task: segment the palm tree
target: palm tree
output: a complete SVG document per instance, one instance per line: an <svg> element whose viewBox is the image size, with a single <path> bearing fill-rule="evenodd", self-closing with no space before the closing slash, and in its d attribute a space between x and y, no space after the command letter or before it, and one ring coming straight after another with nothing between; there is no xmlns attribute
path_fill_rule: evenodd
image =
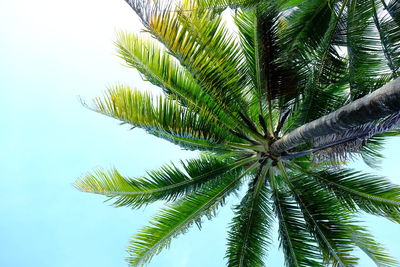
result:
<svg viewBox="0 0 400 267"><path fill-rule="evenodd" d="M142 34L119 33L116 45L120 56L131 67L137 69L147 80L163 90L163 95L154 95L119 85L111 88L105 96L95 100L92 109L176 144L185 149L201 151L198 159L182 161L179 165L166 165L139 178L124 177L115 169L109 171L97 170L86 175L76 182L76 187L82 191L105 195L114 201L114 205L137 208L158 201L167 201L167 206L130 241L128 263L133 266L144 264L168 245L174 237L187 231L194 223L200 224L203 217L212 218L227 196L247 184L247 192L234 210L235 216L230 225L226 256L228 266L263 266L274 219L278 222L280 246L284 250L286 266L355 266L358 259L352 253L357 246L379 266L396 266L396 262L360 223L359 214L365 212L400 223L400 187L389 182L386 178L349 169L343 164L359 154L368 165L375 166L381 157L380 150L386 137L399 135L400 87L400 6L396 0L273 0L187 0L166 6L141 0L125 0L140 18L147 32ZM223 22L229 6L235 27Z"/></svg>

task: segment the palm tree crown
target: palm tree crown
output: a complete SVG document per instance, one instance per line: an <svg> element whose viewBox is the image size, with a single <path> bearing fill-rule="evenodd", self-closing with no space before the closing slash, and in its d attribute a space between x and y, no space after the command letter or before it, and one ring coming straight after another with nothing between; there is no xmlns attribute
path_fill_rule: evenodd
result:
<svg viewBox="0 0 400 267"><path fill-rule="evenodd" d="M179 165L166 165L139 178L124 177L116 170L105 171L97 170L76 181L76 187L83 191L105 195L114 200L116 206L140 207L161 200L169 204L130 240L128 263L133 266L145 264L170 243L171 239L186 231L193 223L200 224L204 216L212 218L227 196L247 183L247 192L235 209L228 236L226 257L228 266L264 266L274 219L278 222L280 242L287 266L355 266L358 259L352 253L357 246L379 266L396 266L396 262L359 222L358 215L361 210L400 223L400 187L379 176L348 169L342 164L355 155L360 155L369 166L376 166L385 137L399 134L400 87L400 4L395 0L271 0L186 0L164 6L155 1L125 0L140 18L148 34L119 33L117 44L119 56L131 67L136 69L150 82L163 90L163 94L157 96L120 85L111 88L104 97L96 99L92 109L172 142L185 149L201 151L198 159L182 161ZM235 27L224 22L225 11L229 6Z"/></svg>

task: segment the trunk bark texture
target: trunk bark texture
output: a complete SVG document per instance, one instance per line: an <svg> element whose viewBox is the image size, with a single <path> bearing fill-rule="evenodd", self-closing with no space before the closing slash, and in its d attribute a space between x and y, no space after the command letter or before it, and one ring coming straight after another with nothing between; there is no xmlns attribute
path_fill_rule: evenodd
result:
<svg viewBox="0 0 400 267"><path fill-rule="evenodd" d="M379 119L400 111L400 78L397 78L375 91L371 93L320 118L304 125L294 130L272 144L269 151L273 154L279 154L312 139L323 136L340 132Z"/></svg>

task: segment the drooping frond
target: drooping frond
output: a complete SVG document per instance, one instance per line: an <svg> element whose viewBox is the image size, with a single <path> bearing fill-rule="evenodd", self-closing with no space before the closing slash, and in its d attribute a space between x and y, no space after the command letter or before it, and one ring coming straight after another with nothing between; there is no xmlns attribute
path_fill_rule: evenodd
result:
<svg viewBox="0 0 400 267"><path fill-rule="evenodd" d="M400 43L399 34L400 30L399 25L390 14L391 8L382 0L349 0L348 7L347 36L346 34L349 63L349 79L351 94L351 100L361 97L387 83L390 79L398 76L400 48ZM389 77L383 84L380 80L385 77ZM365 23L358 23L362 21Z"/></svg>
<svg viewBox="0 0 400 267"><path fill-rule="evenodd" d="M358 258L352 255L354 245L350 229L354 220L352 216L335 197L334 195L327 191L323 190L319 184L306 176L293 173L286 172L282 163L279 163L281 173L289 187L291 194L298 204L303 214L306 225L308 230L316 240L323 254L325 263L335 266L353 266L357 264Z"/></svg>
<svg viewBox="0 0 400 267"><path fill-rule="evenodd" d="M391 118L389 121L383 120L379 127L387 124L388 128L394 126L392 119L396 121L398 116L400 99L397 95L400 95L400 79L399 77L370 94L342 107L337 110L309 123L300 126L272 144L271 149L271 153L280 153L308 141L321 137L344 132L349 129L373 123L376 120L381 120L387 117Z"/></svg>
<svg viewBox="0 0 400 267"><path fill-rule="evenodd" d="M269 197L270 193L266 185L266 176L269 169L268 165L264 167L262 165L255 178L257 180L252 182L246 194L239 205L235 206L235 216L230 226L230 230L228 236L228 245L226 256L228 261L227 266L243 267L248 266L264 266L264 259L267 249L271 242L270 239L272 223L273 220Z"/></svg>
<svg viewBox="0 0 400 267"><path fill-rule="evenodd" d="M244 66L243 70L246 74L245 77L247 82L246 83L249 88L248 93L252 99L252 103L257 103L258 108L254 110L255 118L260 114L263 114L263 108L265 100L261 95L261 91L257 86L256 66L255 55L255 51L254 25L256 18L254 8L249 10L238 10L234 17L235 23L238 29L241 47L245 57L246 63ZM264 127L264 132L267 132L266 129L268 127Z"/></svg>
<svg viewBox="0 0 400 267"><path fill-rule="evenodd" d="M120 32L116 44L119 56L131 67L136 68L144 76L146 80L163 89L168 94L174 96L186 104L187 101L195 101L194 97L201 96L201 88L191 76L191 74L183 67L164 49L158 44L150 39L137 34Z"/></svg>
<svg viewBox="0 0 400 267"><path fill-rule="evenodd" d="M366 164L372 168L378 169L380 167L380 163L384 156L382 152L384 148L384 144L388 139L388 137L400 136L400 129L394 129L383 133L377 134L368 139L365 143L361 148L361 156L363 160Z"/></svg>
<svg viewBox="0 0 400 267"><path fill-rule="evenodd" d="M356 211L359 209L369 213L391 219L397 222L400 222L400 187L389 182L386 178L375 175L367 174L355 171L343 169L332 171L325 170L316 172L310 169L308 170L303 166L302 168L298 168L298 171L304 175L311 177L322 186L335 194L337 198L341 200L347 207Z"/></svg>
<svg viewBox="0 0 400 267"><path fill-rule="evenodd" d="M240 42L246 61L242 70L246 73L246 78L248 81L249 93L252 99L251 102L259 108L254 109L252 119L260 124L265 134L272 136L274 131L273 126L273 100L281 97L293 95L296 90L297 84L294 71L285 57L282 58L282 52L278 44L278 32L281 27L280 18L277 8L267 3L259 5L255 8L247 10L238 10L234 18L239 31Z"/></svg>
<svg viewBox="0 0 400 267"><path fill-rule="evenodd" d="M292 197L286 192L277 186L273 180L272 183L272 198L274 202L274 208L275 214L278 219L280 245L284 252L286 267L317 266L322 260L318 247L316 245L314 240L308 231L301 211L299 207ZM279 180L281 177L277 177Z"/></svg>
<svg viewBox="0 0 400 267"><path fill-rule="evenodd" d="M348 129L338 133L324 136L314 139L314 147L319 147L324 148L314 154L315 158L320 160L327 159L338 162L346 160L355 154L365 152L367 156L374 152L373 151L371 145L369 150L365 145L372 136L382 134L392 129L400 124L400 116L399 112L394 114L380 120L372 122L356 127ZM376 156L375 152L372 156ZM375 138L375 143L378 141Z"/></svg>
<svg viewBox="0 0 400 267"><path fill-rule="evenodd" d="M311 0L303 2L289 14L285 16L286 26L282 31L279 45L285 51L286 59L290 61L292 68L296 70L297 88L296 87L297 99L290 105L294 115L289 118L291 126L286 130L293 130L294 128L328 113L336 109L344 104L346 100L346 75L347 65L343 57L340 52L339 46L344 42L345 16L345 4L338 1Z"/></svg>
<svg viewBox="0 0 400 267"><path fill-rule="evenodd" d="M182 196L194 192L202 187L206 182L218 183L224 176L229 175L233 176L239 174L244 165L255 159L249 158L234 161L236 160L230 158L211 156L204 156L199 159L188 160L185 162L181 162L183 168L178 168L173 164L164 166L157 170L148 172L148 177L132 178L123 176L115 169L108 172L98 170L93 173L86 175L75 183L75 187L82 191L92 193L105 195L109 197L109 200L113 200L113 205L118 207L125 206L129 206L135 208L160 200L173 201Z"/></svg>
<svg viewBox="0 0 400 267"><path fill-rule="evenodd" d="M235 140L231 133L216 124L213 118L202 116L190 109L182 106L177 101L161 96L155 97L148 93L144 93L137 90L132 90L125 86L117 86L113 89L110 89L107 95L102 98L95 99L95 110L100 113L104 114L136 127L142 128L155 135L176 143L186 148L196 148L201 149L201 146L197 147L197 140L201 140L208 143L211 148L213 143L220 143L226 140ZM191 140L192 147L186 147L184 142L180 142L181 138L185 138L187 143Z"/></svg>
<svg viewBox="0 0 400 267"><path fill-rule="evenodd" d="M347 216L347 220L342 219L342 233L350 244L357 246L363 251L379 266L398 266L398 262L390 256L378 242L376 242L364 227L357 225L352 217L344 208L356 211L358 207L375 215L381 215L392 218L398 222L399 208L398 201L400 193L399 188L382 178L371 175L359 175L359 173L345 170L338 170L335 177L328 171L313 172L311 171L307 172L307 165L302 164L294 171L299 173L296 179L301 180L307 188L312 188L313 191L319 190L321 195L327 196L322 199L322 203L328 203L326 207L326 212L331 212L335 209L329 210L329 205L335 205L332 207L340 208L334 216ZM308 180L308 176L316 181ZM357 176L363 179L353 178ZM328 194L329 190L333 195ZM296 186L295 182L292 186ZM331 223L334 220L330 219Z"/></svg>
<svg viewBox="0 0 400 267"><path fill-rule="evenodd" d="M240 175L226 175L219 183L206 186L195 193L186 196L180 200L164 209L150 222L150 226L145 227L134 236L128 249L130 256L127 261L133 266L146 264L151 258L165 248L169 246L171 239L182 233L186 232L193 223L200 225L202 216L206 215L209 218L213 217L217 208L224 204L224 200L227 195L236 190L241 183L241 178L254 169L255 165L254 164Z"/></svg>
<svg viewBox="0 0 400 267"><path fill-rule="evenodd" d="M363 227L359 226L353 226L352 230L353 234L353 240L358 247L379 267L392 267L399 266L399 262L386 252L382 245L375 241L373 236Z"/></svg>

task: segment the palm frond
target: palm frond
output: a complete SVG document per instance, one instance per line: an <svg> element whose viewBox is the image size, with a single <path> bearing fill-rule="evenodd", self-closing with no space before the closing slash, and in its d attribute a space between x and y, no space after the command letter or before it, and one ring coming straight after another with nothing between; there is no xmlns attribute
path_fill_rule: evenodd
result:
<svg viewBox="0 0 400 267"><path fill-rule="evenodd" d="M177 101L161 96L154 97L149 93L145 93L137 90L133 90L126 86L115 86L115 88L109 90L108 94L101 98L95 99L95 106L94 110L105 115L115 118L125 123L131 124L134 127L140 127L157 136L170 140L168 137L180 137L188 139L193 139L192 145L196 146L196 140L202 140L211 143L220 143L224 140L229 140L233 141L237 140L232 134L216 124L213 118L202 116L190 109L182 106ZM184 142L177 142L178 144L183 143Z"/></svg>
<svg viewBox="0 0 400 267"><path fill-rule="evenodd" d="M113 200L113 205L118 207L127 206L137 208L148 204L158 200L174 201L178 198L185 195L194 192L202 187L207 182L217 183L226 175L235 175L239 174L244 165L254 160L253 158L247 158L239 160L235 160L231 158L213 156L209 155L194 160L181 161L182 168L178 168L173 164L163 166L158 170L148 172L148 177L132 178L122 176L116 169L106 172L99 169L93 173L86 175L75 183L75 187L82 191L109 196L109 200Z"/></svg>
<svg viewBox="0 0 400 267"><path fill-rule="evenodd" d="M286 96L291 96L295 93L297 85L296 77L295 73L286 57L285 58L278 44L278 31L280 30L282 22L278 8L270 3L259 4L256 8L248 10L240 10L236 12L235 21L238 28L241 45L246 61L244 70L247 74L248 84L252 98L252 103L257 103L258 109L252 119L258 121L259 116L264 117L265 112L264 109L268 108L267 115L268 115L267 126L269 135L273 136L273 125L272 118L273 104L272 100Z"/></svg>
<svg viewBox="0 0 400 267"><path fill-rule="evenodd" d="M157 254L163 249L169 246L171 239L182 233L185 233L193 223L201 225L201 219L204 215L211 219L214 216L217 208L224 204L224 200L229 193L235 191L241 183L241 179L256 167L257 163L255 163L245 171L239 175L227 175L217 184L203 188L195 193L186 196L175 203L165 208L156 216L152 220L149 226L145 227L135 235L131 241L128 250L130 254L128 261L132 266L142 265L147 263L153 256Z"/></svg>
<svg viewBox="0 0 400 267"><path fill-rule="evenodd" d="M354 244L352 238L349 228L354 221L353 217L330 192L323 190L314 180L310 179L303 175L297 175L291 172L289 176L281 162L278 162L281 173L289 187L292 195L298 204L303 214L306 224L308 230L316 240L327 264L331 264L335 266L353 266L357 264L358 258L351 254L354 248Z"/></svg>
<svg viewBox="0 0 400 267"><path fill-rule="evenodd" d="M117 40L116 44L119 56L124 60L125 60L129 67L136 68L146 79L146 80L163 89L168 95L172 95L184 103L181 104L186 104L186 101L193 101L193 106L198 106L194 102L196 97L201 95L201 88L187 70L174 58L160 45L150 38L131 33L119 32L117 36Z"/></svg>
<svg viewBox="0 0 400 267"><path fill-rule="evenodd" d="M129 66L137 69L149 81L155 85L163 89L165 93L172 97L177 99L185 106L189 105L192 109L197 108L201 113L203 109L208 109L215 113L216 109L212 98L204 92L200 86L188 71L158 43L150 38L143 37L135 34L120 32L116 44L118 51L120 57L125 60Z"/></svg>
<svg viewBox="0 0 400 267"><path fill-rule="evenodd" d="M229 8L234 9L242 8L247 9L252 8L263 2L263 0L197 0L200 9L201 8L217 8L221 10L224 10L229 7Z"/></svg>
<svg viewBox="0 0 400 267"><path fill-rule="evenodd" d="M287 267L308 266L318 266L322 259L318 248L315 243L315 241L308 231L301 210L289 193L288 193L277 185L278 182L273 179L271 182L272 188L272 197L274 204L274 208L275 214L278 219L280 245L283 249L285 258L285 263ZM281 177L276 177L276 179L281 179Z"/></svg>
<svg viewBox="0 0 400 267"><path fill-rule="evenodd" d="M345 30L345 7L347 0L342 3L337 3L330 7L329 21L324 33L320 37L307 42L310 43L304 49L308 50L310 55L309 74L306 78L306 83L304 91L303 98L300 110L301 114L298 125L304 124L320 117L332 111L326 108L325 105L320 105L328 96L335 95L327 103L335 104L335 108L339 108L346 98L340 97L340 92L344 92L343 83L347 69L345 62L337 49L337 45L343 43L343 33ZM335 93L330 92L326 93L326 91L334 89Z"/></svg>
<svg viewBox="0 0 400 267"><path fill-rule="evenodd" d="M320 160L323 159L327 159L338 162L345 160L355 154L364 152L365 157L378 156L372 147L375 143L375 149L379 148L378 143L378 139L384 137L386 132L390 131L392 132L385 135L392 135L397 131L392 130L399 125L400 121L400 113L395 113L385 118L375 121L334 134L324 136L314 139L314 147L326 147L325 149L319 150L314 154L316 159ZM373 141L372 139L369 149L366 145L369 139L374 136L378 136Z"/></svg>
<svg viewBox="0 0 400 267"><path fill-rule="evenodd" d="M305 1L299 5L299 7L290 14L287 18L288 25L284 33L286 41L285 46L289 48L292 52L301 52L301 51L305 45L315 48L317 47L325 32L329 24L329 21L332 13L331 12L328 1L318 0L313 0L309 1ZM303 52L296 56L303 56ZM295 56L295 53L292 54Z"/></svg>
<svg viewBox="0 0 400 267"><path fill-rule="evenodd" d="M334 193L338 199L345 203L347 207L355 211L359 209L372 214L385 217L400 223L400 187L393 184L385 178L376 175L366 174L356 171L343 169L334 171L327 171L327 170L315 172L307 169L303 167L298 169L298 171L314 179L328 190Z"/></svg>
<svg viewBox="0 0 400 267"><path fill-rule="evenodd" d="M236 25L238 29L241 48L244 54L245 58L247 64L244 65L243 71L247 74L245 75L247 87L249 88L247 93L251 99L252 97L251 103L256 103L258 108L254 110L251 114L256 114L252 117L256 117L264 113L264 108L265 98L261 97L261 93L259 88L257 88L256 63L255 59L256 51L255 47L254 24L256 18L254 9L246 10L241 10L239 9L234 16L234 20ZM266 132L264 128L264 134Z"/></svg>
<svg viewBox="0 0 400 267"><path fill-rule="evenodd" d="M299 127L305 123L317 119L338 109L346 104L347 98L346 93L347 85L345 81L340 81L334 82L330 84L325 87L319 87L311 88L313 83L316 81L312 78L308 83L310 87L308 91L304 93L304 97L299 103L294 111L295 116L290 119L294 120L290 128L287 128L284 130L289 131L295 127Z"/></svg>
<svg viewBox="0 0 400 267"><path fill-rule="evenodd" d="M238 115L239 112L246 114L248 110L247 100L243 95L243 90L245 86L243 74L239 69L243 61L243 55L238 46L236 39L222 23L222 17L212 12L180 12L178 7L177 12L161 11L150 4L148 6L144 6L141 0L133 0L129 2L131 6L141 18L150 33L164 45L173 56L179 60L181 64L187 68L205 92L209 93L241 130L247 132L257 138L262 139L262 135L252 130L242 121Z"/></svg>
<svg viewBox="0 0 400 267"><path fill-rule="evenodd" d="M329 229L325 234L324 242L328 242L329 238L333 237L331 251L340 250L345 251L347 258L350 257L350 265L356 263L356 258L351 256L352 247L357 246L369 256L379 266L397 266L397 261L387 254L381 245L375 241L364 227L355 224L356 222L351 214L344 207L340 202L343 200L343 196L341 196L332 188L340 182L334 182L329 186L326 181L322 181L323 177L318 175L313 176L315 180L313 181L308 178L309 174L303 171L308 168L303 165L291 174L290 181L288 176L285 178L291 188L292 192L303 212L306 222L310 224L308 216L314 217L312 221L315 225L317 229L312 229L311 232L317 230L322 232ZM358 184L358 189L356 186L356 181L352 185L348 184L348 191L352 190L351 185L355 186L355 191L359 189L362 185ZM398 194L389 190L381 195ZM355 203L348 203L347 208L355 207ZM346 245L339 249L335 244L339 240L341 246ZM320 196L317 198L309 197L308 193ZM386 181L381 182L387 186L394 186ZM318 229L319 219L324 227ZM301 182L305 190L298 190ZM317 201L312 204L307 202L310 200ZM354 195L348 199L357 199ZM325 254L325 260L330 258L326 258L326 251L322 250ZM334 264L344 265L338 261ZM370 177L370 182L376 177ZM316 235L316 239L320 243L318 236ZM371 195L367 198L374 199ZM320 248L326 248L320 244ZM342 177L349 175L349 172ZM316 210L319 214L314 214ZM328 234L329 230L333 233ZM334 193L330 195L329 191ZM306 194L301 196L302 192ZM329 180L337 180L338 178ZM381 186L381 189L386 186ZM375 200L381 197L378 196ZM295 174L297 170L298 174Z"/></svg>
<svg viewBox="0 0 400 267"><path fill-rule="evenodd" d="M207 8L218 9L222 11L226 9L226 8L248 10L256 7L260 5L265 4L265 1L261 0L197 0L200 8ZM307 0L278 0L275 4L281 8L282 10L286 10L294 7L306 1Z"/></svg>
<svg viewBox="0 0 400 267"><path fill-rule="evenodd" d="M357 99L376 89L375 87L376 79L383 74L382 71L381 45L379 35L376 31L373 16L373 10L370 3L371 0L351 0L348 2L347 21L347 30L346 34L347 46L347 50L349 61L349 81L351 97L351 101ZM359 22L363 20L363 24Z"/></svg>
<svg viewBox="0 0 400 267"><path fill-rule="evenodd" d="M375 264L380 267L392 267L399 266L399 262L386 252L382 245L375 241L373 236L363 227L359 226L354 226L352 230L353 232L353 239L356 245L371 259L372 259Z"/></svg>
<svg viewBox="0 0 400 267"><path fill-rule="evenodd" d="M242 48L246 57L249 75L253 81L254 87L259 90L255 92L258 98L265 99L269 93L271 99L286 95L293 94L296 87L296 82L294 73L290 70L289 66L284 66L289 62L285 56L285 62L282 58L282 50L278 45L278 32L282 25L280 14L276 7L270 4L262 4L257 9L245 10L240 10L236 13L235 22L238 28Z"/></svg>
<svg viewBox="0 0 400 267"><path fill-rule="evenodd" d="M389 67L393 77L396 78L398 77L398 73L400 66L400 25L393 21L391 16L387 14L385 15L380 12L380 1L375 0L371 0L371 4L373 12L373 16L377 31L379 32L380 40L382 45L382 49L387 62L388 67Z"/></svg>
<svg viewBox="0 0 400 267"><path fill-rule="evenodd" d="M252 182L246 194L239 205L235 207L235 216L232 221L230 226L230 230L228 234L228 246L226 256L228 262L227 266L235 266L239 267L250 266L264 266L263 259L266 253L267 249L271 242L270 239L272 223L273 220L269 197L270 193L266 186L266 176L270 165L261 166L255 178L256 182Z"/></svg>
<svg viewBox="0 0 400 267"><path fill-rule="evenodd" d="M291 63L291 68L295 70L297 80L296 99L291 108L297 116L294 118L290 118L290 124L292 129L328 113L341 106L346 99L344 93L347 88L345 83L346 77L347 63L341 54L338 47L344 43L345 15L345 4L340 1L330 1L312 0L303 2L289 14L285 16L287 26L284 29L281 34L280 47L283 48L287 58Z"/></svg>
<svg viewBox="0 0 400 267"><path fill-rule="evenodd" d="M393 19L397 24L398 25L400 25L400 3L396 0L391 0L387 6L385 4L385 8ZM383 2L384 4L384 1Z"/></svg>
<svg viewBox="0 0 400 267"><path fill-rule="evenodd" d="M202 139L195 139L188 137L182 137L156 130L147 130L150 134L168 141L186 150L195 151L207 151L214 152L219 154L224 153L229 153L235 151L239 153L244 152L244 149L240 148L236 145L235 146L219 144ZM247 145L238 143L238 145L246 146Z"/></svg>
<svg viewBox="0 0 400 267"><path fill-rule="evenodd" d="M170 244L172 239L185 232L195 223L200 228L204 216L211 219L230 193L236 192L248 176L249 185L246 195L234 209L235 215L230 226L226 256L228 266L262 266L268 250L274 214L278 220L280 245L285 253L285 266L354 266L359 262L354 250L359 246L378 266L396 266L396 262L356 219L358 212L367 212L400 223L400 187L377 175L370 175L344 168L327 169L336 164L338 168L346 158L360 153L369 166L376 166L385 137L400 135L400 78L396 78L400 73L400 5L398 0L187 0L173 1L142 0L125 0L143 23L145 36L120 32L116 43L119 55L129 66L139 71L144 79L163 90L158 95L146 93L120 85L112 87L104 96L96 99L91 109L176 144L184 149L208 151L196 159L167 164L138 178L122 176L115 168L109 171L97 170L82 177L75 185L79 190L104 195L116 206L138 208L156 201L165 201L168 205L130 240L128 263L132 266L144 265ZM227 24L226 16L230 13L235 25Z"/></svg>
<svg viewBox="0 0 400 267"><path fill-rule="evenodd" d="M220 81L226 82L226 87L235 83L239 80L236 75L240 75L231 69L236 69L237 65L241 60L238 48L233 38L222 24L222 18L219 16L213 16L211 12L188 12L182 11L178 8L175 10L162 10L150 2L147 5L140 1L131 0L130 5L139 16L149 32L164 45L171 55L175 57L185 68L187 68L204 89L214 93L213 96L221 100L225 97L229 99L229 97L222 94L230 94L233 92L216 92ZM207 76L214 71L214 74L209 77ZM203 84L208 81L210 84ZM212 53L210 56L208 52ZM228 71L228 73L222 71Z"/></svg>
<svg viewBox="0 0 400 267"><path fill-rule="evenodd" d="M384 146L385 143L389 137L399 136L400 134L400 129L394 129L378 134L374 135L368 139L360 149L362 158L365 163L372 168L379 169L380 167L380 163L384 156L382 153Z"/></svg>
<svg viewBox="0 0 400 267"><path fill-rule="evenodd" d="M189 71L181 65L177 59L172 56L155 41L149 38L145 38L134 34L130 34L121 32L118 36L117 46L120 57L124 59L130 67L138 69L145 77L148 81L161 88L170 98L177 99L180 104L204 116L209 117L214 120L214 124L223 124L225 128L233 130L237 124L233 124L218 103L198 84Z"/></svg>

